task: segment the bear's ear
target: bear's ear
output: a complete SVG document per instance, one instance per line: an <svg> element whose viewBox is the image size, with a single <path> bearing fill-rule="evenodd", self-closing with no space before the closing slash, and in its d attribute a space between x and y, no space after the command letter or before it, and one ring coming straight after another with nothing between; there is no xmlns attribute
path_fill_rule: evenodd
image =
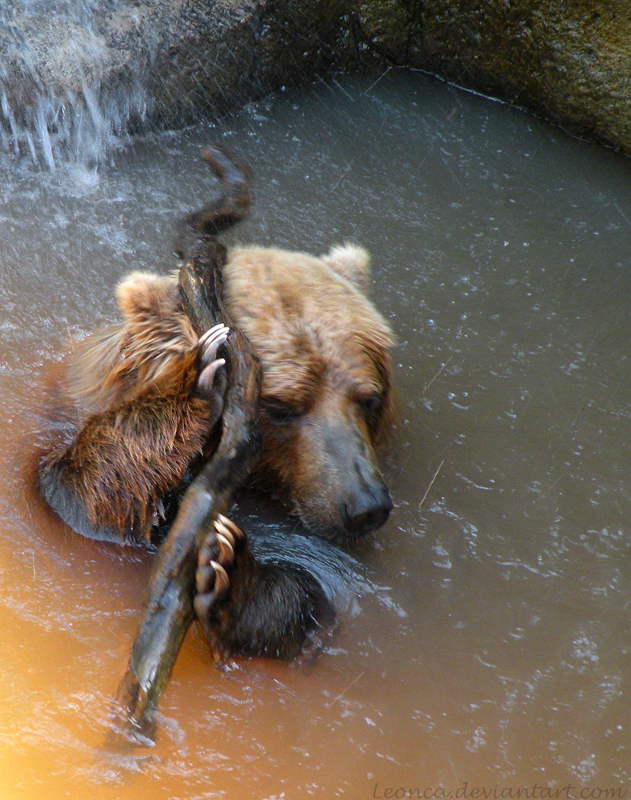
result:
<svg viewBox="0 0 631 800"><path fill-rule="evenodd" d="M364 294L368 294L370 267L370 257L367 251L360 247L352 244L347 243L343 246L334 246L327 255L322 256L322 260L336 273L347 280L357 289Z"/></svg>
<svg viewBox="0 0 631 800"><path fill-rule="evenodd" d="M166 313L176 311L174 306L175 300L171 279L149 273L139 272L133 272L125 277L116 287L116 294L119 306L126 320L131 323L154 317L160 317Z"/></svg>

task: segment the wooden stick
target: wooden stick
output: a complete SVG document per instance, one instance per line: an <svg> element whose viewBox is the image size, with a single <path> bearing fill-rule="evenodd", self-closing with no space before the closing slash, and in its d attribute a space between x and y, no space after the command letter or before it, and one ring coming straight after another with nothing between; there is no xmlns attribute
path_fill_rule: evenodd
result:
<svg viewBox="0 0 631 800"><path fill-rule="evenodd" d="M184 305L198 335L221 321L232 329L227 342L227 384L222 421L222 432L216 451L186 491L176 518L157 554L151 573L146 601L126 672L118 688L113 720L107 743L110 748L123 752L137 745L151 744L155 735L154 713L161 694L169 679L187 629L194 618L193 601L197 554L216 515L228 512L234 493L248 476L259 455L261 442L257 411L261 379L259 363L252 353L248 341L234 326L225 312L221 295L221 268L225 261L225 248L209 235L198 243L194 256L180 269L179 285ZM220 177L224 189L238 191L243 200L243 185L247 183L242 168L219 150L208 150L203 155ZM199 222L202 232L208 229L208 215ZM231 205L223 203L222 211Z"/></svg>

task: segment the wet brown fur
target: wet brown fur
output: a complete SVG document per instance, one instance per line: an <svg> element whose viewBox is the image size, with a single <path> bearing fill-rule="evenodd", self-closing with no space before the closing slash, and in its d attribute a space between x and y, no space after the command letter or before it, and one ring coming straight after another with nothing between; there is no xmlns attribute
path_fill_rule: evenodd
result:
<svg viewBox="0 0 631 800"><path fill-rule="evenodd" d="M368 278L368 256L361 248L344 246L319 259L307 254L260 248L235 248L224 268L224 295L229 314L250 340L264 367L261 412L265 448L258 472L293 501L294 509L312 529L340 528L337 500L343 469L331 461L327 437L334 443L339 431L349 431L373 464L373 448L391 421L391 370L388 349L393 343L388 326L365 295ZM106 528L122 539L148 538L160 510L160 498L177 487L191 464L207 450L213 422L208 400L195 393L198 365L197 338L181 308L176 278L133 273L116 288L124 323L82 341L66 359L51 405L51 442L42 469L62 472L92 528Z"/></svg>
<svg viewBox="0 0 631 800"><path fill-rule="evenodd" d="M178 486L192 462L203 454L211 430L212 404L195 393L198 361L197 338L180 307L176 280L133 272L116 290L125 323L97 333L77 345L64 361L54 383L48 415L49 439L40 466L40 476L52 471L60 472L72 486L68 486L93 529L104 529L117 539L150 539L151 529L161 511L161 498Z"/></svg>
<svg viewBox="0 0 631 800"><path fill-rule="evenodd" d="M225 299L229 312L248 337L263 366L262 413L264 448L257 476L264 482L273 483L277 493L290 497L298 514L311 529L340 528L335 506L340 478L323 443L327 431L336 426L353 426L364 440L369 454L392 423L391 366L388 350L392 345L392 332L366 296L369 274L369 255L359 247L349 245L334 248L321 259L302 253L260 248L235 248L225 267ZM295 419L279 424L269 412L281 405L299 412ZM381 397L381 402L370 415L363 412L361 402L370 397Z"/></svg>

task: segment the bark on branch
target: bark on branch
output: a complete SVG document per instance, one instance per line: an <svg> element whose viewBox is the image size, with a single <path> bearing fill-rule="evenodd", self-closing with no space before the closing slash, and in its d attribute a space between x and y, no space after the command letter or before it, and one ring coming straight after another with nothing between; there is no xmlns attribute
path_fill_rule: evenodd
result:
<svg viewBox="0 0 631 800"><path fill-rule="evenodd" d="M225 193L220 202L211 204L186 222L204 236L198 243L192 258L181 267L179 281L184 306L199 335L221 321L232 329L227 342L227 381L221 435L216 451L186 491L177 516L157 554L151 574L146 601L126 672L119 686L108 744L116 750L126 750L135 745L152 743L155 732L154 712L169 678L186 632L194 617L193 600L197 554L215 515L229 511L234 493L247 478L257 459L261 444L257 410L261 379L258 361L252 353L248 341L232 323L226 313L221 295L221 269L225 261L225 248L209 235L228 226L221 222L229 213L231 225L245 214L249 201L245 170L217 148L201 153L219 178Z"/></svg>

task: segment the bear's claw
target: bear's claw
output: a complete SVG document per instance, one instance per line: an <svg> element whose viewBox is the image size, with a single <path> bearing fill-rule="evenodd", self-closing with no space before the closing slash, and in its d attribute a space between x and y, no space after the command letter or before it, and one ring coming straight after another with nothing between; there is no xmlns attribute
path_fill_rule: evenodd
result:
<svg viewBox="0 0 631 800"><path fill-rule="evenodd" d="M203 334L198 341L198 346L203 349L204 356L208 359L206 355L208 351L214 347L215 353L219 346L225 342L230 331L230 329L222 323L218 323Z"/></svg>
<svg viewBox="0 0 631 800"><path fill-rule="evenodd" d="M215 359L218 350L225 343L230 332L229 328L221 323L219 323L204 333L198 341L197 346L201 352L200 361L202 368L197 381L197 389L203 394L210 394L213 392L215 377L218 371L226 363L224 358Z"/></svg>
<svg viewBox="0 0 631 800"><path fill-rule="evenodd" d="M234 558L234 542L232 541L222 534L218 533L216 537L219 553L220 561L226 563L231 563Z"/></svg>
<svg viewBox="0 0 631 800"><path fill-rule="evenodd" d="M235 549L238 542L244 538L244 534L236 525L223 515L218 515L214 522L214 526L199 551L196 578L196 586L197 594L194 600L194 605L197 616L204 623L212 606L226 594L230 585L230 574L234 565Z"/></svg>
<svg viewBox="0 0 631 800"><path fill-rule="evenodd" d="M225 365L225 359L221 358L212 362L203 369L199 376L197 384L198 390L205 394L211 394L213 387L216 373L221 367Z"/></svg>
<svg viewBox="0 0 631 800"><path fill-rule="evenodd" d="M243 538L245 534L238 527L234 522L227 517L219 513L215 521L215 527L218 533L229 539L233 547L237 541Z"/></svg>

